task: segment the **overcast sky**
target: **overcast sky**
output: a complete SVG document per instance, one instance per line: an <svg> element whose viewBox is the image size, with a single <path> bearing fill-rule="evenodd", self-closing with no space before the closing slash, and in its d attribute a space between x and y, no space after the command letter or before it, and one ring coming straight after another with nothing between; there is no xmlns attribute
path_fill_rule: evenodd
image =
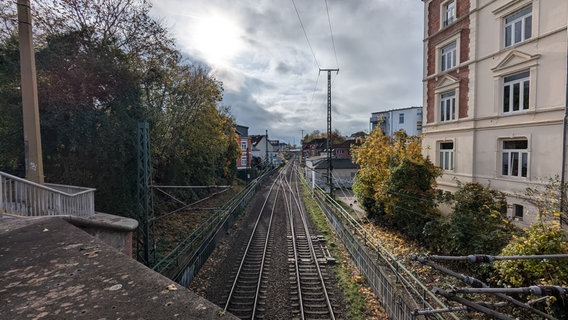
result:
<svg viewBox="0 0 568 320"><path fill-rule="evenodd" d="M222 81L225 89L223 103L230 106L238 124L249 126L249 134L263 134L268 129L270 138L292 143L299 143L301 132L327 131L327 73L318 74L320 68L339 68L339 74L332 73L332 127L345 135L369 130L369 119L372 112L422 105L422 68L423 2L418 0L327 0L328 18L325 0L223 0L154 0L153 14L168 26L181 52L191 60L207 64L218 80ZM310 44L306 39L293 3L298 11ZM329 20L335 45L334 52Z"/></svg>

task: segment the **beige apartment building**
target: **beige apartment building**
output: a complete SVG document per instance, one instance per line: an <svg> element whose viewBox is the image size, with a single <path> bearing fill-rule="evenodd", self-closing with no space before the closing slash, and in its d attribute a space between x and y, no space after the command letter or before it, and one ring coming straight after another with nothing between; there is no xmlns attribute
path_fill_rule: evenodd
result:
<svg viewBox="0 0 568 320"><path fill-rule="evenodd" d="M527 187L543 186L547 180L563 173L565 142L563 130L567 96L568 0L423 0L425 15L424 44L424 86L423 139L424 153L445 172L438 182L440 188L451 191L456 189L458 180L464 182L475 181L505 192L508 196L509 210L508 215L523 224L531 224L536 217L535 209L522 198Z"/></svg>

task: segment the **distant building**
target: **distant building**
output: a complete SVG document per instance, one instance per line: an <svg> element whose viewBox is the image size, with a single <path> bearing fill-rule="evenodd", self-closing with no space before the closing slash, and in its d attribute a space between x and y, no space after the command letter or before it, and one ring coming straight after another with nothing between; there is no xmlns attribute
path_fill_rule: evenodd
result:
<svg viewBox="0 0 568 320"><path fill-rule="evenodd" d="M243 170L251 167L251 139L248 134L248 127L240 125L236 125L236 132L238 136L239 142L239 146L241 151L241 155L236 161L236 165L238 170Z"/></svg>
<svg viewBox="0 0 568 320"><path fill-rule="evenodd" d="M312 139L311 141L304 143L302 143L302 153L304 158L307 158L319 156L326 150L326 146L327 140L326 138L315 138L317 139Z"/></svg>
<svg viewBox="0 0 568 320"><path fill-rule="evenodd" d="M392 137L396 131L404 130L409 135L420 135L422 132L422 107L409 107L407 108L395 109L379 112L372 113L370 120L370 128L373 132L376 128L380 128L385 135Z"/></svg>
<svg viewBox="0 0 568 320"><path fill-rule="evenodd" d="M332 159L332 183L337 188L351 188L353 184L354 178L358 170L358 165L354 164L350 159ZM327 175L328 161L326 157L322 156L320 157L315 157L306 159L305 172L305 176L311 187L316 185L322 188L327 188Z"/></svg>
<svg viewBox="0 0 568 320"><path fill-rule="evenodd" d="M307 158L323 156L327 156L327 138L318 138L302 144L302 153L304 158ZM337 143L332 145L332 158L337 159L351 159L351 149L352 145L359 144L361 140L356 138L351 137L346 139L341 143Z"/></svg>
<svg viewBox="0 0 568 320"><path fill-rule="evenodd" d="M272 140L268 139L267 135L251 135L252 152L252 156L260 158L264 161L268 160L268 163L275 165L277 161L278 162L281 160L276 160L279 153L285 149L286 144L278 142L280 140Z"/></svg>

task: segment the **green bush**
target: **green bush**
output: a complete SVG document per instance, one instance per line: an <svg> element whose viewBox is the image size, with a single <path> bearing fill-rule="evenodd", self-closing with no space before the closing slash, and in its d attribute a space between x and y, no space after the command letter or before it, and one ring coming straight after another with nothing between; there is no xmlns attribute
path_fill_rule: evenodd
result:
<svg viewBox="0 0 568 320"><path fill-rule="evenodd" d="M503 260L495 262L495 267L501 276L504 284L519 287L541 284L546 285L551 285L568 286L568 262L564 259L544 259L542 260ZM530 255L568 254L568 238L565 233L558 224L536 223L529 228L524 235L513 237L512 241L502 250L500 255L505 256Z"/></svg>
<svg viewBox="0 0 568 320"><path fill-rule="evenodd" d="M453 212L450 216L448 221L449 225L447 232L448 242L447 253L458 255L481 254L497 254L509 241L516 228L506 219L506 212L507 204L503 193L477 183L468 183L460 187L460 188L454 195L455 205L454 203Z"/></svg>
<svg viewBox="0 0 568 320"><path fill-rule="evenodd" d="M404 158L397 167L393 169L389 178L386 183L386 191L390 196L392 200L388 202L386 210L392 215L393 225L412 239L421 240L424 226L429 222L437 218L438 214L434 200L434 195L435 191L432 187L438 174L436 169L430 161L419 162Z"/></svg>

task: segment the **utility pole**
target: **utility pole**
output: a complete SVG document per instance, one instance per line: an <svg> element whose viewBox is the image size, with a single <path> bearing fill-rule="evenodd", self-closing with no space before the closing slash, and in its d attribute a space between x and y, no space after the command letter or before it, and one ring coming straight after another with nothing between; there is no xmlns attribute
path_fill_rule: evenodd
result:
<svg viewBox="0 0 568 320"><path fill-rule="evenodd" d="M331 138L332 130L331 102L331 71L339 72L339 68L331 69L321 69L320 67L319 71L327 71L327 82L328 86L327 91L327 158L328 162L327 175L327 180L329 188L329 194L333 199L333 187L332 172L333 168L332 163L332 142Z"/></svg>
<svg viewBox="0 0 568 320"><path fill-rule="evenodd" d="M42 152L38 101L35 60L32 38L32 24L30 4L30 0L17 0L18 22L18 26L20 53L21 77L21 86L23 113L24 143L26 179L43 185L44 182Z"/></svg>
<svg viewBox="0 0 568 320"><path fill-rule="evenodd" d="M304 135L304 131L305 130L301 129L301 133L300 146L301 153L300 156L300 165L303 165L303 151Z"/></svg>
<svg viewBox="0 0 568 320"><path fill-rule="evenodd" d="M268 167L269 159L268 142L268 130L265 130L265 154L266 164Z"/></svg>

